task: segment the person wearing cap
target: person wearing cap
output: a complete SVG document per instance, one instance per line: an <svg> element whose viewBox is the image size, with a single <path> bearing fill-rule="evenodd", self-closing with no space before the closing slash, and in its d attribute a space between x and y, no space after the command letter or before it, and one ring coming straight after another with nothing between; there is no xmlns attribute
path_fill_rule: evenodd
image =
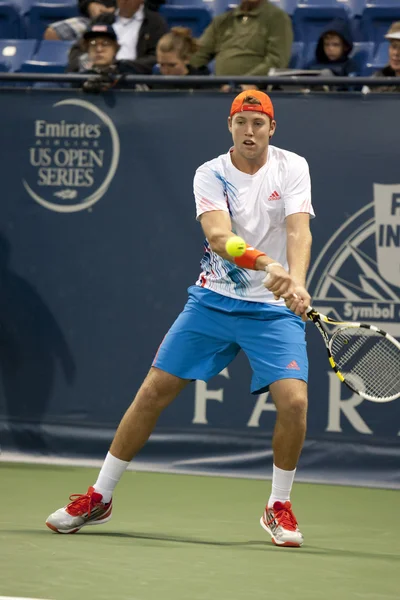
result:
<svg viewBox="0 0 400 600"><path fill-rule="evenodd" d="M305 287L306 274L310 258L311 236L308 222L314 213L311 202L311 188L308 164L303 157L270 144L276 125L273 105L269 97L260 90L248 90L238 95L231 104L228 125L234 145L225 153L201 165L194 176L194 192L197 216L206 238L200 273L195 285L189 287L189 301L162 341L148 374L119 426L96 483L66 506L51 514L46 521L48 528L61 533L74 533L87 524L101 524L111 519L113 491L129 463L147 441L161 413L190 382L197 379L207 381L227 367L242 349L247 356L252 369L251 393L260 394L269 390L278 412L273 440L274 463L271 493L260 521L276 545L298 547L304 542L290 503L290 494L306 430L308 364L305 339L305 310L310 304L310 297ZM242 236L247 244L243 253L235 258L227 252L226 243L235 235Z"/></svg>
<svg viewBox="0 0 400 600"><path fill-rule="evenodd" d="M117 35L119 46L117 59L135 61L135 73L144 74L150 74L156 62L156 46L159 39L167 32L168 28L166 21L160 14L149 9L142 0L116 0L117 9L110 6L110 10L103 11L91 20L85 17L64 20L51 25L55 33L44 37L49 39L77 40L70 50L68 61L67 71L72 72L84 71L90 68L87 53L82 50L81 43L81 36L93 25L112 25ZM79 27L77 23L80 18Z"/></svg>
<svg viewBox="0 0 400 600"><path fill-rule="evenodd" d="M88 55L90 63L93 68L107 68L116 63L116 56L120 47L117 40L117 36L112 26L104 24L105 25L93 25L85 32L82 38L82 46Z"/></svg>
<svg viewBox="0 0 400 600"><path fill-rule="evenodd" d="M372 77L400 77L400 20L392 24L384 38L389 39L388 60L388 64L383 68L374 73ZM400 86L384 85L383 86L371 89L370 91L385 92L400 92Z"/></svg>
<svg viewBox="0 0 400 600"><path fill-rule="evenodd" d="M120 87L123 79L115 76L134 74L136 70L133 62L126 60L117 60L116 58L120 47L118 43L116 33L112 26L104 24L93 25L84 33L81 44L83 51L87 54L89 67L81 72L92 76L83 85L84 91L91 92L97 92L104 91L116 86Z"/></svg>
<svg viewBox="0 0 400 600"><path fill-rule="evenodd" d="M199 49L191 60L192 66L198 68L205 66L215 58L215 75L220 76L230 75L237 76L267 76L271 68L287 68L289 63L293 38L293 33L290 17L280 8L267 0L243 0L240 5L218 15L214 18L199 40Z"/></svg>

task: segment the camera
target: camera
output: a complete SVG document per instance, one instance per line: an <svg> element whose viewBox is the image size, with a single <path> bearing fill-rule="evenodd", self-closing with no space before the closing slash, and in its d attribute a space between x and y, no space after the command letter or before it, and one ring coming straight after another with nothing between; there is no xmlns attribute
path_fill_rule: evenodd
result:
<svg viewBox="0 0 400 600"><path fill-rule="evenodd" d="M100 93L109 89L115 85L115 81L113 75L116 71L111 67L106 71L98 70L94 68L93 72L83 84L83 91L90 93Z"/></svg>

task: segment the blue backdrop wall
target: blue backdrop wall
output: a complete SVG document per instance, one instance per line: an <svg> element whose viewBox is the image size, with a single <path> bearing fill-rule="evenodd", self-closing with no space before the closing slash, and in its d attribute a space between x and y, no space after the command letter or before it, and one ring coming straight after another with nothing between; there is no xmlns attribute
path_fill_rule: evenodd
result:
<svg viewBox="0 0 400 600"><path fill-rule="evenodd" d="M114 429L148 369L160 341L186 301L186 288L196 281L202 250L202 233L195 219L192 180L197 165L228 150L231 141L225 124L231 98L224 94L122 93L93 96L65 92L4 90L0 97L0 124L2 133L0 227L0 432L2 449L72 456L100 457L107 451ZM395 96L347 94L339 95L274 95L278 127L273 144L305 155L310 165L316 218L313 223L313 259L308 282L315 306L339 317L374 322L400 338L400 176L398 156L399 105ZM241 355L230 367L207 385L201 381L190 386L162 416L149 444L141 453L138 460L181 470L260 476L270 472L272 461L270 443L276 415L268 395L250 396L250 368ZM400 487L399 457L400 411L398 401L380 405L365 401L346 390L329 370L319 335L309 326L308 339L311 368L308 437L298 474L305 479L363 483Z"/></svg>

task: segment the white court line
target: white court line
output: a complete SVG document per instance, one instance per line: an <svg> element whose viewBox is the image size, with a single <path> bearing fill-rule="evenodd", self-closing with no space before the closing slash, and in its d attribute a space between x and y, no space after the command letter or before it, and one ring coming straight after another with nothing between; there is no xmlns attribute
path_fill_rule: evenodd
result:
<svg viewBox="0 0 400 600"><path fill-rule="evenodd" d="M239 472L234 470L226 471L221 473L210 471L206 469L193 469L182 466L176 467L176 462L171 464L153 463L145 461L134 461L126 468L129 471L183 475L217 477L222 477L238 479L261 480L271 480L271 473L261 474L245 473L243 469ZM71 457L45 456L30 455L26 453L8 452L0 452L0 468L2 463L16 463L76 467L101 468L104 459L92 459ZM352 473L343 478L342 474L334 473L332 478L296 475L296 482L359 487L400 490L398 482L385 482L384 487L380 480L361 480L354 481ZM27 599L22 600L42 600L42 599ZM4 598L0 596L0 600ZM16 598L13 600L21 600Z"/></svg>
<svg viewBox="0 0 400 600"><path fill-rule="evenodd" d="M0 600L43 600L45 599L31 598L11 597L7 596L0 596Z"/></svg>

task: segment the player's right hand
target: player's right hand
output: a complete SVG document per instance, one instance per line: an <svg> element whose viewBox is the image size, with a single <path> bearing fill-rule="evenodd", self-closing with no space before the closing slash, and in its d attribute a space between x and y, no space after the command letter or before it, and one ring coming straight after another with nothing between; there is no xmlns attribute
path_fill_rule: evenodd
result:
<svg viewBox="0 0 400 600"><path fill-rule="evenodd" d="M273 265L268 268L268 272L263 281L265 287L274 294L275 299L283 298L284 299L293 298L295 287L295 283L289 273L280 265Z"/></svg>
<svg viewBox="0 0 400 600"><path fill-rule="evenodd" d="M297 315L302 317L303 321L307 321L308 319L306 312L307 308L311 305L311 298L307 290L302 286L296 285L295 287L293 296L285 299L285 304L287 308L288 308Z"/></svg>

